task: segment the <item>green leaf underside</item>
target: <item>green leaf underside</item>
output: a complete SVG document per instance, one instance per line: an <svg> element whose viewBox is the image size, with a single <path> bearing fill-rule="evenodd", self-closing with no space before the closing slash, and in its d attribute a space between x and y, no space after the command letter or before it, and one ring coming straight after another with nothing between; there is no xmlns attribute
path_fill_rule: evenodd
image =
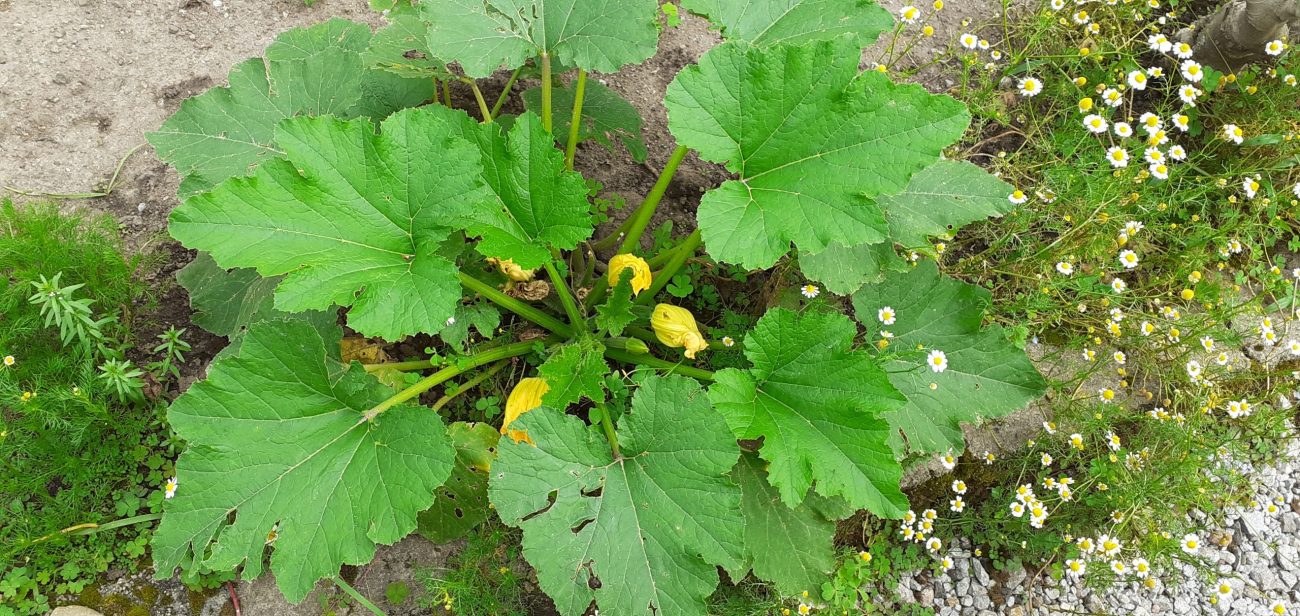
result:
<svg viewBox="0 0 1300 616"><path fill-rule="evenodd" d="M610 371L603 355L605 346L589 338L585 338L564 345L547 359L538 369L538 376L545 381L549 388L542 398L542 404L553 408L564 409L585 397L595 402L604 402L604 378Z"/></svg>
<svg viewBox="0 0 1300 616"><path fill-rule="evenodd" d="M723 420L711 408L699 385L685 377L649 377L632 398L631 411L621 419L618 434L622 458L615 461L606 440L580 420L544 406L518 419L537 445L502 443L490 480L489 495L504 522L524 529L524 555L537 571L539 582L564 616L579 616L594 600L603 614L704 616L707 599L718 583L716 564L735 571L742 564L741 490L726 476L736 462L739 451Z"/></svg>
<svg viewBox="0 0 1300 616"><path fill-rule="evenodd" d="M363 55L363 62L368 66L390 72L403 77L430 79L436 78L445 79L451 76L444 63L437 59L428 48L427 35L427 26L418 16L406 14L391 16L389 25L376 32L367 50Z"/></svg>
<svg viewBox="0 0 1300 616"><path fill-rule="evenodd" d="M890 275L882 283L866 285L853 297L857 318L866 328L871 339L878 339L882 328L894 334L891 346L900 349L915 349L918 344L925 346L913 359L894 361L888 367L890 380L908 399L908 404L884 414L892 426L891 443L897 453L938 453L965 448L960 424L1007 415L1041 396L1047 385L1023 351L1010 342L1000 326L980 327L990 294L984 289L942 276L933 262L927 260L908 273ZM942 374L933 372L925 363L924 355L931 349L943 350L949 364ZM897 313L894 325L883 326L876 316L879 308L889 306Z"/></svg>
<svg viewBox="0 0 1300 616"><path fill-rule="evenodd" d="M888 242L847 247L837 242L832 242L826 249L815 254L799 253L800 270L810 279L822 283L830 292L848 296L867 282L880 281L887 271L904 271L907 265L894 251L893 242Z"/></svg>
<svg viewBox="0 0 1300 616"><path fill-rule="evenodd" d="M852 509L839 498L827 499L813 493L799 506L792 509L783 504L779 494L768 481L764 463L757 455L745 453L730 474L742 491L741 509L745 519L745 550L746 562L741 571L731 573L733 579L743 579L746 568L752 568L756 576L773 583L782 596L796 596L805 591L817 593L835 565L834 537L836 526L835 521L852 515Z"/></svg>
<svg viewBox="0 0 1300 616"><path fill-rule="evenodd" d="M217 264L208 253L200 252L193 261L176 273L177 281L189 293L191 306L194 311L192 321L207 331L218 336L233 337L250 323L282 315L273 309L273 293L279 278L263 278L253 269L234 269L228 271Z"/></svg>
<svg viewBox="0 0 1300 616"><path fill-rule="evenodd" d="M419 7L423 18L430 23L428 35L429 48L434 55L447 61L457 61L468 77L485 78L500 67L511 68L520 66L527 60L548 52L561 63L597 72L611 73L628 64L640 63L656 52L658 35L657 22L658 2L654 0L424 0Z"/></svg>
<svg viewBox="0 0 1300 616"><path fill-rule="evenodd" d="M1007 199L1014 188L970 162L942 160L917 173L904 191L894 195L880 197L879 203L885 213L894 241L907 247L926 245L929 236L951 237L957 229L965 224L990 217L1000 217L1016 207Z"/></svg>
<svg viewBox="0 0 1300 616"><path fill-rule="evenodd" d="M293 603L302 600L320 578L336 575L343 563L359 564L371 561L377 544L394 543L416 528L416 515L433 501L433 490L451 474L454 453L437 414L411 405L394 406L372 422L363 421L363 413L392 394L355 364L348 366L328 359L327 341L310 325L300 321L268 321L252 326L238 355L211 364L208 380L195 384L169 407L168 421L189 446L177 463L178 488L153 538L153 556L159 578L169 577L184 562L226 572L242 565L245 580L260 576L269 532L277 532L270 564L282 593Z"/></svg>
<svg viewBox="0 0 1300 616"><path fill-rule="evenodd" d="M584 87L583 118L579 134L580 141L593 140L611 151L615 148L613 139L618 139L636 162L642 163L646 161L647 150L642 137L642 118L634 106L615 91L593 79L589 79ZM568 139L576 94L573 84L553 88L552 95L554 133L557 139ZM541 87L527 89L522 95L526 109L541 114Z"/></svg>
<svg viewBox="0 0 1300 616"><path fill-rule="evenodd" d="M287 159L271 159L260 166L253 177L231 179L209 192L191 198L171 213L169 232L184 245L208 251L222 267L254 267L263 276L285 275L276 290L275 308L288 312L325 308L331 305L350 306L348 324L363 335L395 340L418 332L437 333L453 315L461 295L455 265L434 252L452 227L491 197L480 178L479 155L446 121L423 109L401 111L387 119L379 136L366 118L346 122L327 117L287 119L278 129L276 141L284 148Z"/></svg>
<svg viewBox="0 0 1300 616"><path fill-rule="evenodd" d="M704 194L697 214L706 249L714 258L752 268L767 268L788 252L791 243L810 253L822 252L832 241L848 246L884 242L890 231L876 197L904 190L913 174L935 161L943 148L958 139L970 120L964 106L950 97L931 95L917 85L897 85L875 71L858 74L859 49L847 39L764 49L737 43L724 43L705 54L696 66L685 68L670 85L665 99L671 131L680 143L697 150L702 158L724 164L740 177Z"/></svg>
<svg viewBox="0 0 1300 616"><path fill-rule="evenodd" d="M894 24L893 15L872 0L682 0L682 7L692 12L705 16L722 29L723 36L729 40L743 41L759 46L768 46L780 44L796 44L833 39L848 36L858 48L870 46L881 33L890 30Z"/></svg>
<svg viewBox="0 0 1300 616"><path fill-rule="evenodd" d="M612 336L620 336L625 328L636 321L636 315L631 311L635 305L630 283L633 271L629 268L624 270L617 285L610 290L608 298L605 303L596 308L597 315L596 320L597 327L606 330Z"/></svg>
<svg viewBox="0 0 1300 616"><path fill-rule="evenodd" d="M585 182L580 174L565 170L563 153L554 147L554 143L536 115L527 112L515 119L507 134L496 123L480 124L461 111L433 105L429 110L449 123L459 135L478 146L481 154L482 175L494 198L493 206L474 208L462 223L472 235L482 236L476 248L484 256L511 259L523 269L536 268L552 260L551 248L570 250L589 237L594 230Z"/></svg>
<svg viewBox="0 0 1300 616"><path fill-rule="evenodd" d="M371 38L369 26L336 19L309 28L290 30L280 35L266 51L266 59L252 58L236 66L229 75L229 87L215 88L184 101L178 111L166 120L159 130L146 135L161 159L175 167L182 177L179 195L186 196L205 191L231 177L247 175L254 166L280 153L274 142L276 125L283 119L300 115L335 115L346 119L372 109L396 110L396 106L414 97L409 91L400 101L373 100L393 97L396 84L387 76L365 69L361 56ZM426 92L417 102L426 98L433 85L423 81L417 84L402 84L407 88L423 88Z"/></svg>
<svg viewBox="0 0 1300 616"><path fill-rule="evenodd" d="M849 318L833 313L799 313L777 308L764 315L745 339L744 353L754 367L749 370L726 369L715 373L715 382L709 391L710 399L738 439L765 439L758 454L769 463L769 479L789 507L799 506L815 483L817 493L829 497L839 495L855 508L866 509L883 517L899 517L907 509L907 500L898 487L902 472L888 444L889 424L877 415L899 407L906 402L868 352L850 348L857 329Z"/></svg>
<svg viewBox="0 0 1300 616"><path fill-rule="evenodd" d="M487 495L488 474L500 435L496 429L485 423L456 422L448 426L447 433L456 451L455 465L446 483L435 490L435 498L432 506L418 515L418 533L432 541L442 543L458 539L487 519L489 513Z"/></svg>

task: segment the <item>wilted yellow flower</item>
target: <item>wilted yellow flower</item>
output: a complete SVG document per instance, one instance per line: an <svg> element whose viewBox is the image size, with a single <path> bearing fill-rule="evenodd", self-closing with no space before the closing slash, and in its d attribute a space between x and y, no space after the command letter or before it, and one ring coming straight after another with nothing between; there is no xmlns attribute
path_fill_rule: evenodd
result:
<svg viewBox="0 0 1300 616"><path fill-rule="evenodd" d="M503 423L500 432L517 443L521 441L533 443L525 430L509 429L510 424L525 413L539 407L542 402L542 398L549 390L549 386L542 378L530 377L521 380L513 389L507 398Z"/></svg>
<svg viewBox="0 0 1300 616"><path fill-rule="evenodd" d="M498 266L502 274L506 275L512 282L521 282L531 280L535 277L536 269L526 270L517 265L510 259L504 259L489 258L487 261Z"/></svg>
<svg viewBox="0 0 1300 616"><path fill-rule="evenodd" d="M652 314L651 321L652 328L660 342L671 347L685 349L685 356L694 360L696 352L707 349L708 345L701 334L694 318L690 311L680 307L668 304L660 303L655 308Z"/></svg>
<svg viewBox="0 0 1300 616"><path fill-rule="evenodd" d="M632 272L630 283L634 296L651 286L652 278L651 270L647 262L640 257L630 254L620 254L613 257L609 262L608 277L609 285L614 286L618 284L622 271L630 268Z"/></svg>

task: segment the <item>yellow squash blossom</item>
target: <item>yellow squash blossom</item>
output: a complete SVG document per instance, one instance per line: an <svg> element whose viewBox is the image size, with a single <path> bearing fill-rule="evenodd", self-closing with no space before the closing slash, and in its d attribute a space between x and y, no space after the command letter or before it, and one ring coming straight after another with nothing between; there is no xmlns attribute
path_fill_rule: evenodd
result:
<svg viewBox="0 0 1300 616"><path fill-rule="evenodd" d="M608 281L611 287L616 286L619 281L622 272L626 269L631 269L632 275L630 282L632 291L635 296L651 286L652 278L651 270L646 260L631 254L620 254L613 257L609 262Z"/></svg>
<svg viewBox="0 0 1300 616"><path fill-rule="evenodd" d="M708 344L700 333L693 315L686 309L673 305L660 303L656 306L652 314L651 321L652 327L659 341L667 346L684 348L686 358L694 359L697 352L708 348Z"/></svg>
<svg viewBox="0 0 1300 616"><path fill-rule="evenodd" d="M507 398L503 423L500 432L517 443L521 441L533 443L525 430L509 429L510 424L525 413L539 407L542 402L542 398L549 390L549 386L542 378L531 377L523 379L516 385Z"/></svg>
<svg viewBox="0 0 1300 616"><path fill-rule="evenodd" d="M512 282L522 282L531 280L535 277L536 269L530 269L526 270L517 265L510 259L503 259L489 258L487 261L498 266L502 274L506 275Z"/></svg>

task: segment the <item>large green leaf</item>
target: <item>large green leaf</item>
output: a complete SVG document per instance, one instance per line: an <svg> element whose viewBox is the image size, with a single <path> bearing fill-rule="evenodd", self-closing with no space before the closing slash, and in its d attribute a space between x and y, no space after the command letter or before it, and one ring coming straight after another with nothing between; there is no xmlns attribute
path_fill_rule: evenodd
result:
<svg viewBox="0 0 1300 616"><path fill-rule="evenodd" d="M782 595L795 596L805 591L817 593L836 564L833 542L837 520L847 517L854 512L843 500L811 494L796 508L787 507L768 481L764 462L755 454L743 454L731 474L742 491L741 509L745 519L745 563L740 571L731 572L733 579L742 579L746 569L752 568L755 575L774 584Z"/></svg>
<svg viewBox="0 0 1300 616"><path fill-rule="evenodd" d="M593 140L611 151L614 147L614 139L618 139L636 162L641 163L646 161L647 150L642 138L642 118L634 106L615 91L593 79L589 79L584 87L584 98L579 136L580 141ZM554 130L557 139L567 139L571 125L571 121L576 95L574 87L570 85L553 88L552 98ZM526 109L541 114L541 87L534 87L522 93Z"/></svg>
<svg viewBox="0 0 1300 616"><path fill-rule="evenodd" d="M366 118L344 122L333 118L293 118L282 123L275 138L288 157L264 162L252 178L233 178L211 191L191 198L171 213L170 232L186 246L208 251L222 267L252 267L265 276L285 275L276 290L276 308L290 312L350 305L349 325L363 335L395 340L419 332L436 333L453 314L461 295L455 265L435 253L436 244L475 207L487 203L491 195L482 183L478 152L443 119L420 108L397 113L384 122L381 135Z"/></svg>
<svg viewBox="0 0 1300 616"><path fill-rule="evenodd" d="M888 242L847 247L837 242L832 242L826 249L815 254L799 253L800 270L810 279L820 282L830 291L844 295L852 294L865 282L881 280L887 271L905 271L906 263L895 253L893 242Z"/></svg>
<svg viewBox="0 0 1300 616"><path fill-rule="evenodd" d="M524 555L537 571L539 584L565 616L583 615L593 600L602 612L624 616L653 615L704 616L705 600L717 585L716 564L735 571L741 565L742 525L739 489L727 476L740 453L723 420L713 411L698 384L683 377L648 377L633 397L630 412L622 417L617 433L622 457L614 457L604 437L580 420L546 406L518 419L536 444L503 442L490 478L489 495L503 521L523 529Z"/></svg>
<svg viewBox="0 0 1300 616"><path fill-rule="evenodd" d="M208 253L200 252L192 262L176 273L177 281L188 292L193 310L192 322L217 336L233 337L250 323L282 314L274 310L273 293L280 278L263 278L253 269L234 269L228 271L218 265Z"/></svg>
<svg viewBox="0 0 1300 616"><path fill-rule="evenodd" d="M459 134L479 146L484 180L495 196L495 207L475 208L463 223L471 234L481 236L476 249L485 256L511 259L522 268L533 269L552 260L552 248L568 250L591 236L594 227L587 198L586 184L581 175L565 169L563 153L557 149L536 115L527 112L516 119L507 134L496 123L480 124L461 111L436 106L430 110L455 127Z"/></svg>
<svg viewBox="0 0 1300 616"><path fill-rule="evenodd" d="M724 38L748 42L760 46L780 44L798 44L849 36L859 48L871 45L881 33L890 30L894 24L892 15L872 0L682 0L682 6L692 12L703 15L720 27Z"/></svg>
<svg viewBox="0 0 1300 616"><path fill-rule="evenodd" d="M951 237L962 225L989 217L998 217L1011 211L1015 207L1008 198L1014 188L970 162L942 160L917 173L904 191L897 194L881 197L879 201L890 227L894 241L908 247L924 245L928 236Z"/></svg>
<svg viewBox="0 0 1300 616"><path fill-rule="evenodd" d="M558 409L564 409L584 398L599 402L604 401L604 378L610 371L603 355L605 347L598 342L585 338L564 345L547 359L538 369L538 376L545 380L549 388L542 398L543 404Z"/></svg>
<svg viewBox="0 0 1300 616"><path fill-rule="evenodd" d="M146 135L161 159L175 167L182 177L180 195L186 196L207 190L228 178L248 174L253 167L280 153L274 141L276 125L283 119L299 115L331 114L346 118L369 112L384 115L402 106L426 100L433 87L427 79L415 83L375 71L367 71L360 56L370 42L370 27L338 18L312 27L286 31L267 49L266 59L254 58L237 65L229 74L229 86L214 89L189 99L157 131Z"/></svg>
<svg viewBox="0 0 1300 616"><path fill-rule="evenodd" d="M436 58L428 48L427 35L427 25L416 15L404 14L391 17L389 25L376 32L363 56L363 60L367 66L390 72L403 77L427 79L439 78L444 79L451 77L444 63Z"/></svg>
<svg viewBox="0 0 1300 616"><path fill-rule="evenodd" d="M858 74L859 48L847 40L836 40L807 45L760 48L729 42L707 52L697 65L682 70L669 87L666 98L671 130L681 144L694 148L705 159L724 164L740 177L706 193L698 209L698 221L708 253L717 259L754 268L767 268L788 252L791 242L806 252L818 253L835 241L848 247L885 241L890 232L877 197L903 190L912 176L936 160L943 148L958 139L970 120L964 106L950 97L929 94L918 85L897 85L876 71Z"/></svg>
<svg viewBox="0 0 1300 616"><path fill-rule="evenodd" d="M422 17L429 23L429 47L434 55L448 61L457 61L466 74L472 77L486 77L500 67L512 68L520 66L528 59L548 52L561 63L592 71L611 73L625 65L642 62L655 54L658 36L657 22L658 2L654 0L424 0L419 4Z"/></svg>
<svg viewBox="0 0 1300 616"><path fill-rule="evenodd" d="M990 294L986 290L941 276L935 263L927 260L908 273L890 275L883 282L864 286L853 298L856 316L874 339L882 329L894 334L890 349L900 348L901 358L888 365L890 381L908 398L908 404L884 414L892 426L891 444L898 453L934 453L965 448L960 424L1007 415L1042 395L1047 385L1023 351L1010 342L1001 326L980 327ZM924 356L933 348L945 353L948 366L938 374L927 367ZM877 312L886 306L892 308L896 319L892 325L882 325Z"/></svg>
<svg viewBox="0 0 1300 616"><path fill-rule="evenodd" d="M460 538L487 519L489 515L487 492L488 472L494 459L500 433L489 424L456 422L448 426L447 433L456 451L455 464L449 478L436 491L433 505L418 515L418 533L435 542L444 543Z"/></svg>
<svg viewBox="0 0 1300 616"><path fill-rule="evenodd" d="M851 319L836 313L797 313L780 308L769 310L745 338L744 353L753 366L750 370L726 369L715 373L716 380L708 395L738 439L764 439L759 454L770 463L769 479L789 507L798 506L816 481L816 492L824 496L841 496L852 505L886 517L901 516L908 502L898 487L902 472L888 444L889 424L877 415L899 407L906 402L868 352L851 348L856 329Z"/></svg>
<svg viewBox="0 0 1300 616"><path fill-rule="evenodd" d="M182 562L226 572L242 565L245 580L260 576L269 534L275 532L271 565L281 591L293 602L302 600L320 578L336 575L341 564L369 562L377 544L394 543L416 528L416 515L433 501L433 491L450 475L454 453L437 414L413 405L396 405L368 422L363 414L392 394L359 367L329 359L328 341L313 327L305 322L269 320L252 326L238 355L222 359L211 365L208 379L194 385L174 402L168 412L169 424L189 446L177 463L178 486L153 537L153 558L159 578L169 577Z"/></svg>

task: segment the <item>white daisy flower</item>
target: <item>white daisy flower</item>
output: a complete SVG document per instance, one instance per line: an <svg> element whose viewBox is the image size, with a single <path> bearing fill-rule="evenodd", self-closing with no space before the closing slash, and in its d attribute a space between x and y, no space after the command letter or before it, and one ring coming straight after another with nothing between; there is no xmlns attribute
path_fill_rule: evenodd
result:
<svg viewBox="0 0 1300 616"><path fill-rule="evenodd" d="M1025 77L1018 82L1018 89L1021 95L1027 97L1031 97L1035 96L1043 91L1043 85L1041 81L1033 77Z"/></svg>
<svg viewBox="0 0 1300 616"><path fill-rule="evenodd" d="M1105 118L1096 114L1088 114L1083 120L1083 126L1089 131L1095 134L1101 134L1106 132L1109 125Z"/></svg>
<svg viewBox="0 0 1300 616"><path fill-rule="evenodd" d="M1113 168L1123 168L1127 167L1129 160L1129 152L1120 146L1112 146L1107 151L1107 160Z"/></svg>
<svg viewBox="0 0 1300 616"><path fill-rule="evenodd" d="M1180 71L1183 77L1187 80L1194 83L1199 83L1204 78L1204 71L1202 65L1192 60L1186 60L1180 64Z"/></svg>
<svg viewBox="0 0 1300 616"><path fill-rule="evenodd" d="M1222 132L1224 139L1231 141L1235 144L1239 145L1243 143L1244 139L1244 133L1242 129L1235 124L1230 123L1223 126Z"/></svg>
<svg viewBox="0 0 1300 616"><path fill-rule="evenodd" d="M1131 125L1126 122L1115 122L1113 126L1113 131L1115 135L1121 138L1127 138L1133 136L1133 130Z"/></svg>
<svg viewBox="0 0 1300 616"><path fill-rule="evenodd" d="M885 325L893 325L896 321L896 314L892 307L886 306L878 309L878 320Z"/></svg>
<svg viewBox="0 0 1300 616"><path fill-rule="evenodd" d="M1265 45L1265 52L1271 56L1279 56L1285 51L1286 45L1283 41L1274 39Z"/></svg>
<svg viewBox="0 0 1300 616"><path fill-rule="evenodd" d="M941 373L948 367L948 361L944 352L936 349L937 350L931 350L927 356L927 363L935 373Z"/></svg>

